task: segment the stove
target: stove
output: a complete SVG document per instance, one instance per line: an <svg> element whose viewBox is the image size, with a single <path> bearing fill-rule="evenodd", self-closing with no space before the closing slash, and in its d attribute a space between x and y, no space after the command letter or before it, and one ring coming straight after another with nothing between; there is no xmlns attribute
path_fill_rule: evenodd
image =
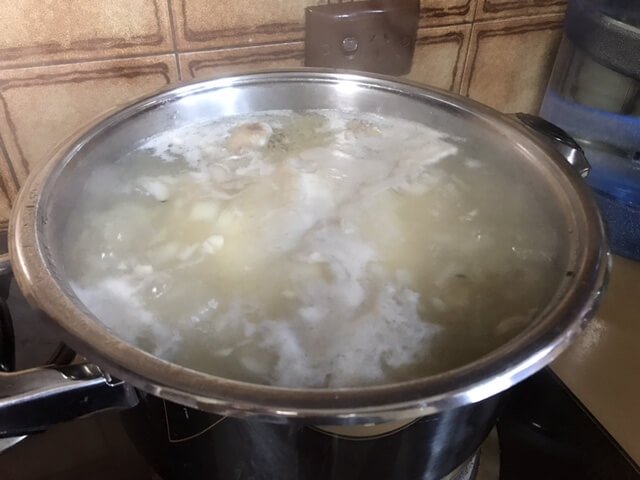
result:
<svg viewBox="0 0 640 480"><path fill-rule="evenodd" d="M443 480L510 480L567 479L598 480L603 479L640 480L640 469L551 370L544 369L507 393L497 425L479 450ZM21 439L0 439L0 448L9 447L0 456L0 470L3 480L76 479L161 479L130 440L121 413L108 412L51 427L46 431ZM16 287L12 284L8 302L15 323L17 368L24 368L45 364L56 347L55 334L48 329L45 320L28 308Z"/></svg>

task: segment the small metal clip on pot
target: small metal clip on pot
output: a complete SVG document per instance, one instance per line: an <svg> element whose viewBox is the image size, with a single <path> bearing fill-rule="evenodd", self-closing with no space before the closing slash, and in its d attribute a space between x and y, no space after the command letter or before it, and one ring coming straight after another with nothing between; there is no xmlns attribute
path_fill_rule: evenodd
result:
<svg viewBox="0 0 640 480"><path fill-rule="evenodd" d="M581 147L568 133L556 125L538 116L520 112L511 115L511 117L517 120L533 131L541 137L551 146L564 156L567 160L583 178L588 177L591 168Z"/></svg>

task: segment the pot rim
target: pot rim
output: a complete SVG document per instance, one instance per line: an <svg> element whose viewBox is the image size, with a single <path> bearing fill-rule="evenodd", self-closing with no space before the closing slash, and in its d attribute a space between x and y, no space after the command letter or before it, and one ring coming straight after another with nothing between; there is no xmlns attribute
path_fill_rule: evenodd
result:
<svg viewBox="0 0 640 480"><path fill-rule="evenodd" d="M45 311L65 332L67 343L112 374L151 394L194 408L239 416L251 415L268 419L300 419L329 424L363 424L428 415L485 399L509 388L549 363L567 347L594 314L606 282L610 256L600 215L587 187L558 152L517 122L484 105L448 92L386 77L323 69L289 69L262 71L187 83L138 100L114 114L110 113L62 144L40 170L30 175L13 208L10 227L10 252L16 279L25 296L35 305ZM570 218L574 251L570 250L573 274L569 279L563 297L555 299L524 332L474 362L439 374L403 382L367 387L334 389L286 388L255 384L213 376L160 359L120 339L94 317L74 296L70 296L51 270L40 228L47 222L46 202L53 184L69 160L94 137L132 116L183 97L208 90L254 84L261 82L344 82L358 87L382 89L417 99L427 98L447 104L496 130L554 172L555 189L564 195L564 209Z"/></svg>

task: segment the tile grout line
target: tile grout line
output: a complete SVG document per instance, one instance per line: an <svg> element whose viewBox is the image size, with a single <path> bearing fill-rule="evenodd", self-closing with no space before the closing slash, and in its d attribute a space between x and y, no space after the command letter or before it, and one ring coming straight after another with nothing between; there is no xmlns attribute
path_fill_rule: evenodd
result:
<svg viewBox="0 0 640 480"><path fill-rule="evenodd" d="M469 38L467 43L467 47L463 64L460 83L459 89L457 93L461 95L468 96L466 92L465 94L462 93L466 79L467 75L467 65L469 61L469 55L471 51L472 46L475 27L475 13L474 16L474 21L471 22L469 30Z"/></svg>
<svg viewBox="0 0 640 480"><path fill-rule="evenodd" d="M471 21L472 25L476 20L476 17L478 13L478 11L480 7L480 3L484 1L482 0L476 0L474 3L473 12L472 19L471 17Z"/></svg>
<svg viewBox="0 0 640 480"><path fill-rule="evenodd" d="M267 47L292 45L300 45L304 46L304 40L285 40L287 41L254 44L250 44L219 48L211 48L207 47L197 48L192 48L188 50L178 51L179 54L206 53L211 52L227 52L237 50L259 49L263 47Z"/></svg>
<svg viewBox="0 0 640 480"><path fill-rule="evenodd" d="M145 53L134 55L127 54L110 56L99 58L93 57L90 59L84 59L68 60L59 62L54 60L49 62L38 62L24 63L12 65L0 66L0 72L5 72L13 70L27 70L31 69L55 67L71 65L86 64L91 64L121 60L130 60L171 55L175 52L167 51L165 52L157 52Z"/></svg>
<svg viewBox="0 0 640 480"><path fill-rule="evenodd" d="M55 61L47 62L40 62L24 63L12 65L0 66L0 73L15 70L24 70L82 64L91 64L121 60L131 60L161 56L171 56L190 53L213 52L221 52L234 50L285 45L303 44L303 40L290 41L288 40L283 42L277 42L261 44L250 44L238 46L219 48L209 48L205 47L196 49L191 49L183 51L178 50L174 51L156 52L133 55L127 54L110 56L98 58L70 60L59 62Z"/></svg>
<svg viewBox="0 0 640 480"><path fill-rule="evenodd" d="M182 74L181 63L180 58L178 52L174 19L172 8L172 0L167 0L167 5L170 25L173 47L173 51L177 69L178 78L179 82L183 80Z"/></svg>
<svg viewBox="0 0 640 480"><path fill-rule="evenodd" d="M474 3L474 9L473 14L471 20L469 31L469 38L467 43L467 47L464 59L461 75L460 85L457 93L466 97L468 97L468 92L464 94L462 93L465 86L465 82L467 78L467 65L469 61L469 54L470 54L473 41L475 26L477 20L478 12L480 8L480 4L483 3L483 0L476 0Z"/></svg>
<svg viewBox="0 0 640 480"><path fill-rule="evenodd" d="M15 199L16 193L21 188L15 177L15 174L10 173L12 169L11 160L5 144L2 138L2 135L0 131L0 152L2 155L2 157L7 163L6 167L9 169L9 174L11 178L5 179L3 175L0 179L0 190L6 197L10 210ZM10 185L7 184L7 180L11 182L11 186L14 188L13 195L13 199L10 190ZM2 222L6 221L2 218Z"/></svg>
<svg viewBox="0 0 640 480"><path fill-rule="evenodd" d="M520 20L530 19L534 21L540 19L544 18L548 18L560 16L565 16L567 12L556 12L554 13L542 13L526 14L503 17L485 18L474 18L472 24L483 24L503 22L505 21Z"/></svg>

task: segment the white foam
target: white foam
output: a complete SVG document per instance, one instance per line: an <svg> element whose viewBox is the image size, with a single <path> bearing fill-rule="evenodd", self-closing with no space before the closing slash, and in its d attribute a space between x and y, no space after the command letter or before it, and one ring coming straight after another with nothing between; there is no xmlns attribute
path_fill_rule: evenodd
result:
<svg viewBox="0 0 640 480"><path fill-rule="evenodd" d="M443 318L454 315L461 302L451 301L452 285L460 271L483 278L502 271L506 256L482 256L491 245L489 233L459 235L459 231L471 232L485 210L461 201L467 185L439 165L459 151L446 134L419 124L367 115L363 124L340 112L322 112L327 122L317 121L304 143L270 147L270 137L296 130L298 121L286 123L292 112L268 112L256 120L266 125L253 137L233 137L243 119L188 126L153 137L140 147L165 162L180 166L173 175L144 175L130 180L148 195L122 198L97 221L90 222L91 235L70 236L69 247L80 253L73 255L76 294L102 321L123 337L151 349L153 354L213 373L283 386L338 387L383 383L414 367L431 362L431 345L445 329ZM429 249L454 250L464 258L479 257L475 270L448 257L432 266L422 250ZM432 212L424 216L415 200L433 193ZM421 220L418 231L402 217L408 211ZM429 298L423 298L425 286L418 283L429 268ZM502 334L518 322L507 320L494 330ZM518 249L514 258L530 261L530 250ZM116 228L124 234L115 240L109 231ZM131 212L129 224L117 212ZM442 218L459 221L447 228ZM429 217L438 228L428 229ZM427 246L420 238L429 233Z"/></svg>
<svg viewBox="0 0 640 480"><path fill-rule="evenodd" d="M86 305L90 307L93 314L123 338L131 343L136 344L149 339L153 345L151 353L163 357L170 356L174 353L180 342L180 333L170 326L158 321L156 314L144 305L138 293L140 281L129 276L124 275L118 277L106 276L90 287L82 286L76 282L72 282L72 288L80 300ZM135 320L131 321L131 312L134 312Z"/></svg>

